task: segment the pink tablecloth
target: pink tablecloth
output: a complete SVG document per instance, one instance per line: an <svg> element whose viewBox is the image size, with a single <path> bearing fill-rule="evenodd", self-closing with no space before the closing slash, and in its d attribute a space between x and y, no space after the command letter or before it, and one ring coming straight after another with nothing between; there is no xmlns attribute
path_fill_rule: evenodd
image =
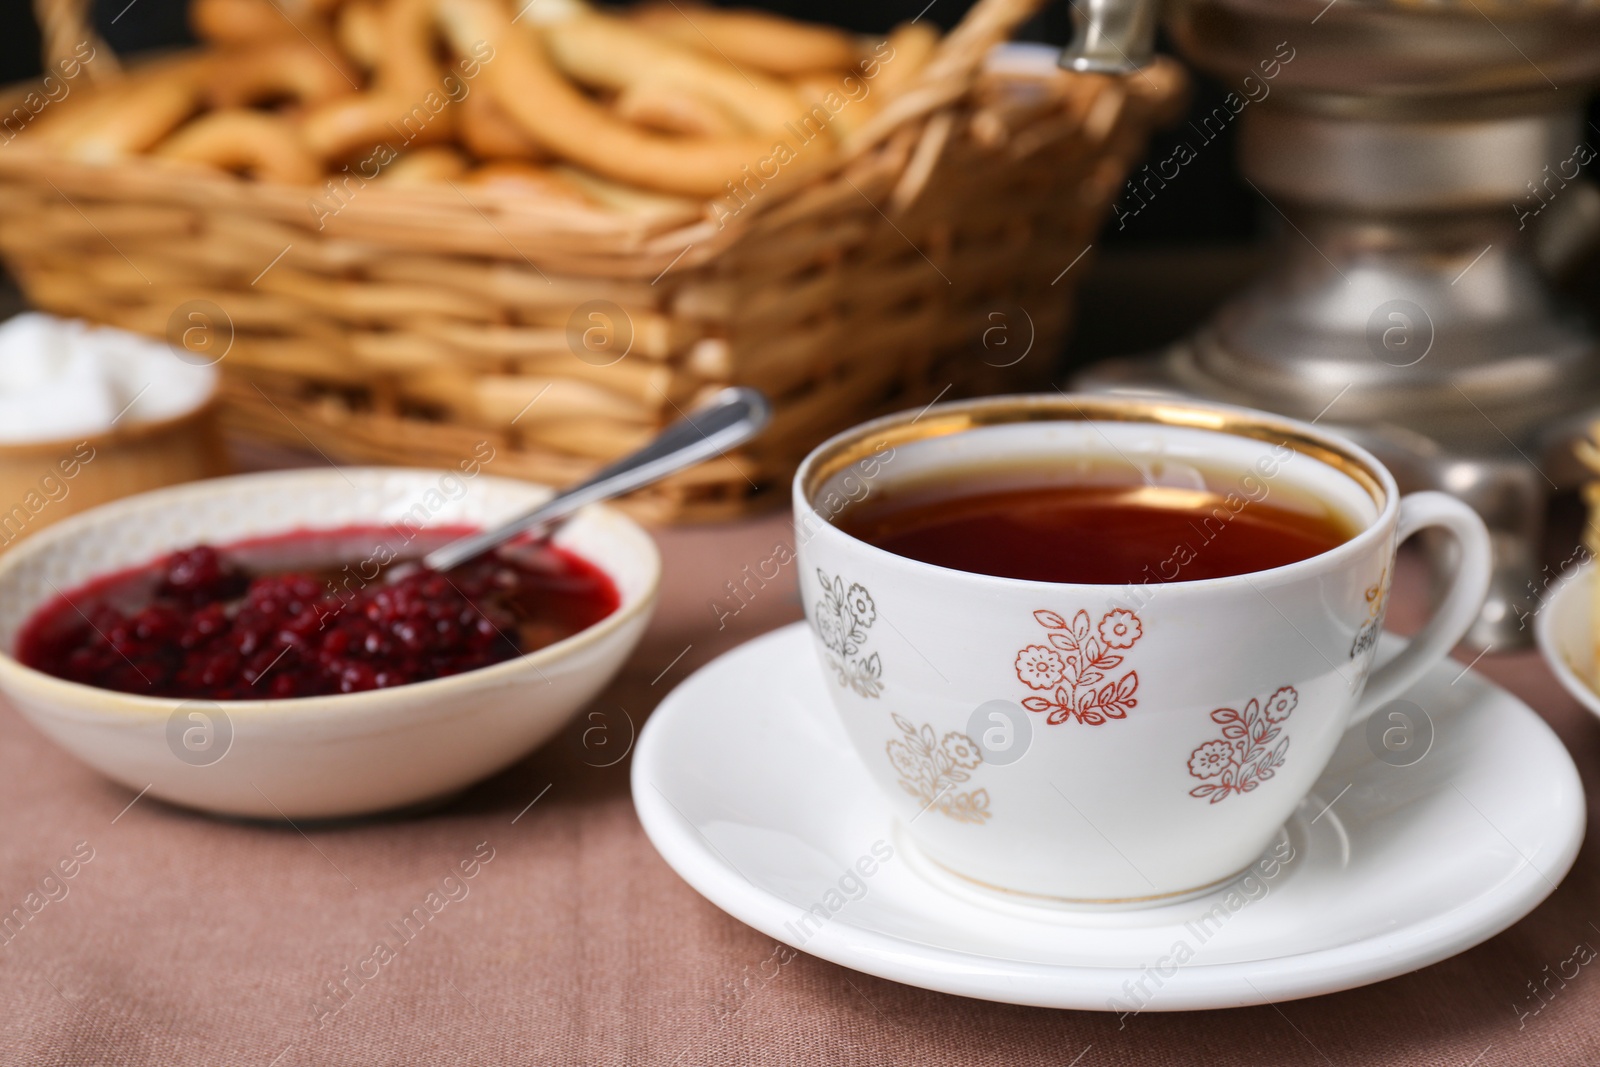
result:
<svg viewBox="0 0 1600 1067"><path fill-rule="evenodd" d="M1355 1065L1593 1064L1600 1061L1600 967L1548 985L1539 1014L1529 1016L1528 982L1542 983L1582 946L1600 946L1600 860L1589 846L1552 898L1512 929L1466 954L1404 977L1346 993L1254 1009L1138 1016L1120 1030L1115 1016L1001 1006L903 987L786 950L720 912L685 885L652 850L632 812L626 759L606 767L668 689L719 652L800 614L792 567L738 607L724 587L788 536L783 518L660 533L668 571L663 606L645 643L590 718L512 769L429 814L299 830L218 820L141 799L67 758L11 712L0 708L0 914L20 905L63 860L74 872L18 931L0 935L0 1062L24 1064L627 1064L1030 1064L1083 1067L1161 1063ZM1595 793L1600 724L1563 693L1534 653L1486 656L1478 669L1530 702L1558 730ZM392 925L427 898L462 859L478 863L425 925L401 938ZM1421 597L1417 570L1403 571L1393 618L1414 620ZM378 941L399 947L373 966Z"/></svg>

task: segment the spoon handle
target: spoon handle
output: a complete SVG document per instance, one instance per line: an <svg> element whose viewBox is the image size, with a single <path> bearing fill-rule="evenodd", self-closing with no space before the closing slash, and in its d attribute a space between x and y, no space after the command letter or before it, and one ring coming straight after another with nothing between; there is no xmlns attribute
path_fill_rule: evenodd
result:
<svg viewBox="0 0 1600 1067"><path fill-rule="evenodd" d="M750 388L734 387L722 390L709 403L671 425L641 449L605 467L588 480L562 492L541 505L497 527L447 543L423 557L423 563L434 570L447 571L527 531L559 521L584 506L638 489L733 448L758 434L771 419L771 407L763 394Z"/></svg>

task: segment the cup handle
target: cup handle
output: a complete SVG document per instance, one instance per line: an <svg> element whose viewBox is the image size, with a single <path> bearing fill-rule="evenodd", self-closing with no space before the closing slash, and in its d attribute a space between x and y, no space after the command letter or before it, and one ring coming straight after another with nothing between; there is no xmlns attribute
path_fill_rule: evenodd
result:
<svg viewBox="0 0 1600 1067"><path fill-rule="evenodd" d="M1428 527L1441 527L1452 534L1460 549L1459 565L1451 588L1430 619L1398 654L1372 672L1363 697L1352 716L1351 725L1360 724L1379 707L1396 698L1450 652L1476 620L1488 591L1492 570L1490 538L1484 522L1470 506L1442 492L1426 491L1406 495L1400 502L1396 545Z"/></svg>

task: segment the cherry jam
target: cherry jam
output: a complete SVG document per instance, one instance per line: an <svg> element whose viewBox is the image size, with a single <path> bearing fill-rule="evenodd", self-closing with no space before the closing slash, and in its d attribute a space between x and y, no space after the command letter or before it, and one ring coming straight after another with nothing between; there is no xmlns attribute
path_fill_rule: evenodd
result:
<svg viewBox="0 0 1600 1067"><path fill-rule="evenodd" d="M139 567L98 578L47 603L27 621L18 639L16 657L30 667L66 680L139 695L220 700L275 699L335 694L393 687L471 671L535 651L589 627L618 609L621 597L607 574L579 556L549 543L526 541L506 546L444 574L409 561L471 529L428 529L374 526L298 532L217 548L202 543Z"/></svg>

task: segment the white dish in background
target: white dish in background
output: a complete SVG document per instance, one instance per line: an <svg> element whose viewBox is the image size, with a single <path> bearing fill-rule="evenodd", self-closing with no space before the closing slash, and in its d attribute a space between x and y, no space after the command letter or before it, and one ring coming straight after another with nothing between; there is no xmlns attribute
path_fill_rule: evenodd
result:
<svg viewBox="0 0 1600 1067"><path fill-rule="evenodd" d="M804 623L796 623L731 651L686 680L654 712L641 734L631 771L635 805L652 844L692 887L728 913L779 941L850 968L924 988L1007 1003L1091 1010L1190 1010L1259 1004L1338 991L1396 976L1456 954L1498 933L1535 908L1570 868L1584 834L1585 801L1578 775L1563 745L1531 708L1456 663L1441 663L1404 698L1427 714L1432 736L1420 759L1404 767L1379 761L1362 727L1347 734L1322 778L1273 847L1294 850L1274 871L1189 902L1136 911L1063 911L960 894L929 880L892 825L885 802L850 747L829 701ZM1403 642L1385 634L1381 656L1393 655ZM1181 941L1193 957L1173 966ZM816 906L829 918L804 918Z"/></svg>
<svg viewBox="0 0 1600 1067"><path fill-rule="evenodd" d="M1594 599L1591 590L1595 572L1594 563L1586 563L1558 584L1547 596L1535 620L1535 633L1540 650L1563 687L1592 713L1600 716L1600 695L1591 684L1596 675L1594 632L1592 617Z"/></svg>
<svg viewBox="0 0 1600 1067"><path fill-rule="evenodd" d="M0 322L0 441L7 445L69 441L114 432L119 424L126 430L185 417L212 401L219 375L214 363L222 358L186 352L180 355L172 344L113 327L96 326L79 319L65 319L43 312L25 312Z"/></svg>
<svg viewBox="0 0 1600 1067"><path fill-rule="evenodd" d="M648 533L620 512L600 505L581 510L553 539L598 566L616 584L622 603L610 616L564 641L489 667L415 684L343 695L254 701L209 702L135 696L58 679L22 665L11 656L20 627L42 603L95 577L142 564L199 542L221 545L292 530L395 523L422 506L423 525L494 525L549 498L550 488L482 474L466 479L454 471L344 468L275 472L199 482L124 499L63 521L0 556L0 690L36 727L79 759L133 790L206 811L272 819L350 816L415 804L448 795L512 764L552 736L611 679L637 643L654 608L660 577L660 558ZM202 730L203 755L185 758L180 740L188 729Z"/></svg>

